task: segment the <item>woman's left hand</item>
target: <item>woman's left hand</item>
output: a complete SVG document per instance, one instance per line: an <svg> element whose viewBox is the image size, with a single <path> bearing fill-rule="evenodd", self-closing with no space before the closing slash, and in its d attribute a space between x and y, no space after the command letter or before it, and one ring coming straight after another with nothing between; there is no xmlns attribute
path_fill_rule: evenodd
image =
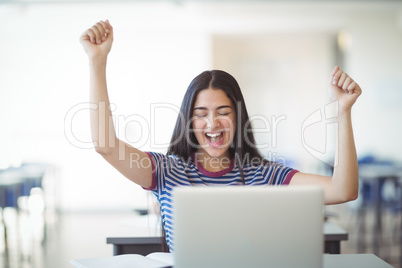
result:
<svg viewBox="0 0 402 268"><path fill-rule="evenodd" d="M362 91L359 85L351 78L337 66L336 66L331 74L330 86L332 98L339 101L339 105L340 111L346 111L351 110L351 108L359 96L361 95Z"/></svg>

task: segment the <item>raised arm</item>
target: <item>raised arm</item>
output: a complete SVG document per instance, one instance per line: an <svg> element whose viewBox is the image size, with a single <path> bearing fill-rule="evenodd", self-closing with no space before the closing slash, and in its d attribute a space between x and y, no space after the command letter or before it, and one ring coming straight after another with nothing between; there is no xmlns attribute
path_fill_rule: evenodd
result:
<svg viewBox="0 0 402 268"><path fill-rule="evenodd" d="M143 187L148 188L152 185L152 170L151 165L147 164L150 160L146 153L130 146L121 140L117 138L112 118L112 114L109 108L110 104L108 94L106 78L106 74L107 58L112 46L113 40L113 29L108 20L97 23L83 33L80 38L81 43L88 56L89 61L90 85L90 103L96 105L97 109L91 109L90 116L91 135L96 151L100 154L121 173L129 179Z"/></svg>
<svg viewBox="0 0 402 268"><path fill-rule="evenodd" d="M351 119L351 110L353 105L362 92L360 86L337 66L331 74L331 85L330 87L333 100L338 101L338 140L337 149L334 166L334 172L332 178L318 175L302 173L296 173L291 181L290 185L303 184L316 184L324 186L325 204L334 204L341 203L353 200L357 198L359 185L358 176L358 166Z"/></svg>

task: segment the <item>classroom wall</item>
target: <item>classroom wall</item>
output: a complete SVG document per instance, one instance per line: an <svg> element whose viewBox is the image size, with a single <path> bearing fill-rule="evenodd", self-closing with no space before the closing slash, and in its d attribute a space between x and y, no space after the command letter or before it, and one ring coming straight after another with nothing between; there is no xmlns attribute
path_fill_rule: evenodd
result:
<svg viewBox="0 0 402 268"><path fill-rule="evenodd" d="M300 128L304 119L327 103L325 92L326 75L337 61L343 63L343 67L363 87L363 94L354 108L353 116L358 154L374 153L379 157L402 161L399 138L402 133L401 119L402 109L398 104L401 99L402 75L402 7L399 3L375 2L368 4L332 3L308 3L285 5L279 3L245 2L186 2L180 3L156 1L150 2L88 4L0 4L0 11L0 149L0 164L2 168L26 161L41 161L53 164L58 171L55 181L57 206L64 211L123 210L148 206L150 196L114 170L91 148L88 111L88 73L86 57L78 41L79 35L97 20L108 18L115 28L115 41L109 58L108 79L111 102L115 104L114 114L119 136L143 150L165 151L185 89L193 77L206 69L225 67L237 74L252 113L271 119L271 114L286 115L288 119L279 123L278 153L305 170L317 170L324 160L307 152L301 143ZM296 64L313 61L305 75L285 72L295 58L277 59L276 63L265 71L266 65L275 53L264 52L264 46L253 46L252 41L269 43L273 37L280 37L288 43L299 40L292 49L293 56L303 59ZM296 90L294 77L304 77L303 84L311 97L302 97L300 92L287 93L277 92L275 88ZM272 102L268 106L252 104L257 100L255 92L266 90L268 84L269 92L265 96L282 103ZM343 37L341 61L335 43L340 31ZM274 87L264 79L266 75L276 80ZM257 68L252 71L244 67L245 61ZM248 58L250 48L256 48L252 58ZM309 79L314 79L314 87L308 88ZM240 61L228 62L232 54ZM279 38L270 50L275 50L280 42ZM323 146L321 141L310 146ZM317 69L317 77L309 77ZM293 127L294 131L289 132L287 127ZM316 131L323 131L319 124Z"/></svg>
<svg viewBox="0 0 402 268"><path fill-rule="evenodd" d="M362 85L366 89L358 107L355 111L354 123L356 127L356 142L360 154L374 154L381 158L402 161L402 154L398 151L401 147L402 125L400 120L402 113L400 102L402 98L402 52L400 48L402 43L402 29L401 12L397 13L398 9L394 12L378 14L374 12L368 16L356 16L350 20L349 30L351 41L350 47L345 52L345 65L362 80Z"/></svg>
<svg viewBox="0 0 402 268"><path fill-rule="evenodd" d="M227 70L237 78L242 88L252 126L255 130L255 137L261 153L267 158L306 172L317 172L317 166L323 162L333 164L335 137L328 138L326 127L328 123L324 116L319 122L312 124L304 124L310 117L330 103L328 91L328 77L335 65L334 60L334 43L336 35L332 33L312 32L295 32L281 33L263 32L258 34L233 36L214 36L214 68Z"/></svg>

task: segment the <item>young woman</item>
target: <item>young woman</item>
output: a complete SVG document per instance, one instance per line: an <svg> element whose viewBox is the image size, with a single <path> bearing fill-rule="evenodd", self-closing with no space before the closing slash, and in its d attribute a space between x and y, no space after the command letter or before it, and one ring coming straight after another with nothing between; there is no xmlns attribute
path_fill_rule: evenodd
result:
<svg viewBox="0 0 402 268"><path fill-rule="evenodd" d="M243 97L238 84L234 78L226 72L217 70L203 72L192 80L185 94L168 151L166 155L160 153L146 152L134 148L117 138L111 119L110 109L91 110L91 127L92 137L97 152L127 178L146 189L153 191L159 202L161 210L163 223L169 248L173 252L172 214L171 197L172 189L177 186L213 186L236 185L282 185L313 184L323 186L326 204L336 204L356 199L358 194L358 166L351 121L351 108L361 93L360 86L336 66L331 75L331 92L339 107L338 123L339 125L337 158L338 162L331 177L303 173L275 162L265 160L256 149L255 143ZM109 102L106 79L106 69L107 57L113 43L113 29L108 21L100 21L82 34L80 40L89 58L90 76L90 102L109 107Z"/></svg>

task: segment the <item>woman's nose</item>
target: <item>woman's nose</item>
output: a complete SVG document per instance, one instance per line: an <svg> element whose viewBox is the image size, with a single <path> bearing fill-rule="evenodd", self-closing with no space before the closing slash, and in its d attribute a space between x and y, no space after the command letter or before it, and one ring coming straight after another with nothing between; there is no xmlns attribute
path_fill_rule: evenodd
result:
<svg viewBox="0 0 402 268"><path fill-rule="evenodd" d="M207 124L208 128L212 130L217 128L220 127L220 121L218 116L212 115L208 118L208 120Z"/></svg>

